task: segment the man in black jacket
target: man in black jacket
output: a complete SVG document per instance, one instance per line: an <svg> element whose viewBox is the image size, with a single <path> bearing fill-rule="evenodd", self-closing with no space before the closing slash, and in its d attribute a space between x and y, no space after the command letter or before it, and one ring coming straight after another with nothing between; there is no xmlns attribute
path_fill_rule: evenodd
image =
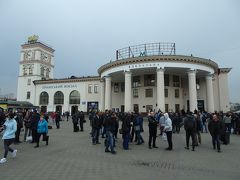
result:
<svg viewBox="0 0 240 180"><path fill-rule="evenodd" d="M149 144L149 149L152 149L152 147L155 148L159 148L157 147L155 141L156 143L157 130L158 122L155 118L154 116L154 112L151 112L148 118L149 123L148 127L149 125L149 139L148 146Z"/></svg>
<svg viewBox="0 0 240 180"><path fill-rule="evenodd" d="M99 112L97 112L92 121L92 127L93 131L92 138L92 143L93 145L100 144L99 139L99 133L101 126L102 126L100 117L99 116Z"/></svg>
<svg viewBox="0 0 240 180"><path fill-rule="evenodd" d="M195 146L196 142L195 144L196 137L195 139L196 134L197 124L196 125L196 120L193 114L190 112L186 115L184 111L182 111L182 113L184 124L184 128L186 132L186 145L185 149L189 150L189 141L191 136L192 142L192 151L195 151Z"/></svg>
<svg viewBox="0 0 240 180"><path fill-rule="evenodd" d="M220 145L220 138L221 132L222 132L224 127L222 123L222 122L219 121L219 119L215 113L213 116L213 120L209 122L208 127L210 133L212 137L212 142L214 151L216 149L216 145L217 143L217 148L218 152L221 152Z"/></svg>

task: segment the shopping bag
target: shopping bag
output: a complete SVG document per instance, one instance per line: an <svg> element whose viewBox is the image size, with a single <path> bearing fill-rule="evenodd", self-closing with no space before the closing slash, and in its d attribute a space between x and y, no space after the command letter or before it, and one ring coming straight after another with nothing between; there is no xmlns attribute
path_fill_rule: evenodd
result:
<svg viewBox="0 0 240 180"><path fill-rule="evenodd" d="M165 132L162 134L162 138L165 142L167 140L167 136Z"/></svg>
<svg viewBox="0 0 240 180"><path fill-rule="evenodd" d="M26 138L26 142L32 142L32 136L27 136Z"/></svg>

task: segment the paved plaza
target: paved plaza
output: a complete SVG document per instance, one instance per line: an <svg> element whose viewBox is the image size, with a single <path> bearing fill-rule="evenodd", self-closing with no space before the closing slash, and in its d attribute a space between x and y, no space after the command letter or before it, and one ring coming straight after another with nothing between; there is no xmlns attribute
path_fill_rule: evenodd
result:
<svg viewBox="0 0 240 180"><path fill-rule="evenodd" d="M45 142L40 142L40 148L35 149L33 144L24 142L18 145L11 146L18 149L18 154L14 160L11 156L11 152L8 156L8 162L4 164L0 164L0 180L74 180L78 179L101 180L156 180L175 179L192 180L197 179L226 180L240 180L240 136L234 135L231 136L231 144L226 146L222 145L222 153L218 153L212 149L211 142L210 134L202 134L202 144L194 151L184 149L185 143L185 132L181 128L181 133L173 135L174 151L164 151L165 147L167 147L167 143L158 137L157 142L158 149L148 149L148 131L147 122L143 123L145 127L143 135L146 144L138 146L133 143L130 144L130 150L122 150L122 138L117 139L116 155L104 152L104 140L100 138L101 145L92 145L89 132L90 132L89 122L85 123L84 132L73 133L71 121L62 121L60 130L55 128L49 130L50 139L49 146L45 146ZM3 156L3 144L1 140L0 156Z"/></svg>

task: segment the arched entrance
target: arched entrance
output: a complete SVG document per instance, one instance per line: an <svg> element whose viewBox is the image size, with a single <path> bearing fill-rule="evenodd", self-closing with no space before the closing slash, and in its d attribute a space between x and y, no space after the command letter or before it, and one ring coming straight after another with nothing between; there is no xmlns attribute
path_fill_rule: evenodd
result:
<svg viewBox="0 0 240 180"><path fill-rule="evenodd" d="M62 114L62 106L61 105L57 105L56 108L56 112L59 112L61 116Z"/></svg>
<svg viewBox="0 0 240 180"><path fill-rule="evenodd" d="M47 106L41 106L41 111L42 113L46 113L47 111Z"/></svg>

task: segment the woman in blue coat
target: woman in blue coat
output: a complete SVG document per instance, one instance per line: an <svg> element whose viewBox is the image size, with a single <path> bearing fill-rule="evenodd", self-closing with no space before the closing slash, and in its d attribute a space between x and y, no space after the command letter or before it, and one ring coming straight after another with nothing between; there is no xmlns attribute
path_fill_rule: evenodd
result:
<svg viewBox="0 0 240 180"><path fill-rule="evenodd" d="M47 137L48 129L48 123L44 117L42 114L39 121L38 120L37 133L37 139L36 139L37 141L37 145L34 147L37 148L39 147L39 142L41 135L43 135L43 139L46 140L46 145L48 145L48 135Z"/></svg>
<svg viewBox="0 0 240 180"><path fill-rule="evenodd" d="M10 145L14 142L15 138L15 133L17 130L17 123L15 119L14 118L14 113L10 112L1 130L4 130L4 133L2 138L4 141L4 150L5 148L4 156L5 157L0 160L0 163L4 163L8 160L6 160L8 153L8 151L12 152L13 159L15 157L16 157L17 150L15 149L14 151L11 147L10 149Z"/></svg>

